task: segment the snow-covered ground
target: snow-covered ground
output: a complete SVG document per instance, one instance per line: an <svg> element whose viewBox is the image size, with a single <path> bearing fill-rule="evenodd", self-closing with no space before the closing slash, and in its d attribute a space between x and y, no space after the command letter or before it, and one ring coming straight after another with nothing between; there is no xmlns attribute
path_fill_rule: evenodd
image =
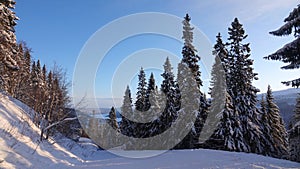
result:
<svg viewBox="0 0 300 169"><path fill-rule="evenodd" d="M60 135L57 135L48 141L39 142L39 129L35 126L31 120L33 116L33 111L25 105L18 101L0 93L0 169L5 169L18 168L22 169L27 168L53 168L57 169L62 168L123 168L175 168L300 168L300 163L276 159L253 154L227 152L212 150L185 150L169 151L158 156L149 158L135 159L131 159L117 156L106 151L99 150L92 142L81 140L77 143Z"/></svg>

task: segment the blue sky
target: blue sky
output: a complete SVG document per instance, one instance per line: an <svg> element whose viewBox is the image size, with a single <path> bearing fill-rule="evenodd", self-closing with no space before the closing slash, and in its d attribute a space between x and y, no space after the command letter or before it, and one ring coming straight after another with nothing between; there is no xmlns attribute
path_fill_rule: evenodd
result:
<svg viewBox="0 0 300 169"><path fill-rule="evenodd" d="M267 33L276 29L282 25L284 19L289 13L300 2L297 0L275 0L271 1L263 0L206 0L200 1L194 0L186 1L172 0L168 1L154 0L129 0L125 1L119 0L102 1L96 0L81 1L77 0L49 1L18 0L15 11L20 19L16 28L17 39L26 41L29 47L32 48L34 58L39 59L44 63L52 66L54 62L66 69L68 77L71 81L77 58L81 50L89 38L98 30L107 24L119 18L132 14L144 12L159 12L171 14L183 18L187 12L192 18L192 23L204 33L208 38L212 45L215 43L215 37L218 32L222 33L224 41L226 41L227 35L227 29L235 17L238 17L244 28L249 36L246 41L251 43L252 55L251 57L255 60L254 64L255 72L259 73L259 80L253 84L264 92L265 92L269 83L275 91L287 88L280 83L282 80L289 80L295 78L299 74L299 70L283 71L279 69L283 64L280 62L263 60L262 57L272 53L294 38L292 37L275 37ZM110 84L109 80L114 73L115 68L125 57L143 49L154 48L160 48L180 57L182 44L171 39L160 36L151 35L131 37L116 45L108 54L108 59L98 71L96 79L96 96L102 98L110 97L111 93ZM155 74L158 78L160 71L155 69ZM134 84L131 84L133 89L135 88Z"/></svg>

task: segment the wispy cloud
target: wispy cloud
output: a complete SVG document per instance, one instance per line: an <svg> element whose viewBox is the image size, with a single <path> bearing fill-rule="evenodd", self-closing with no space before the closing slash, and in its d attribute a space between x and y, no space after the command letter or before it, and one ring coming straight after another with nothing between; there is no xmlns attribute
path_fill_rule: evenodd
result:
<svg viewBox="0 0 300 169"><path fill-rule="evenodd" d="M288 8L288 9L292 10L299 2L296 0L284 0L286 1L280 0L276 0L270 1L262 0L242 1L238 1L230 0L233 5L236 4L234 7L234 10L239 10L240 17L244 19L244 21L251 21L256 19L268 13L275 13L280 9Z"/></svg>
<svg viewBox="0 0 300 169"><path fill-rule="evenodd" d="M223 15L229 15L233 16L238 17L244 21L251 21L256 19L266 14L272 13L276 13L279 10L284 10L288 9L291 10L296 7L297 4L299 4L299 0L250 0L252 1L246 0L212 0L210 1L191 1L185 3L185 7L191 10L192 9L201 12L210 12L210 15L222 15L225 17L227 17Z"/></svg>

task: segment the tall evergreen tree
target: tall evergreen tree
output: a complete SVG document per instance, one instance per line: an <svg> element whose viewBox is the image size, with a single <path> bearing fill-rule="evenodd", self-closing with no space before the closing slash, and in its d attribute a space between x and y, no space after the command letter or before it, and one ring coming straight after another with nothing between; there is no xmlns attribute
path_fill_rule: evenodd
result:
<svg viewBox="0 0 300 169"><path fill-rule="evenodd" d="M216 43L214 46L213 55L218 56L221 62L224 64L226 63L228 52L226 48L226 44L223 42L222 38L221 33L217 33L219 34L215 37L217 38ZM227 70L226 67L225 66L227 65L223 65L225 68L225 70Z"/></svg>
<svg viewBox="0 0 300 169"><path fill-rule="evenodd" d="M43 65L41 75L41 85L40 90L41 96L40 94L41 107L39 108L42 115L44 116L48 110L47 111L48 107L46 104L47 100L48 100L49 92L47 88L47 72L46 65Z"/></svg>
<svg viewBox="0 0 300 169"><path fill-rule="evenodd" d="M267 117L265 117L269 120L269 124L266 124L271 126L271 132L268 134L271 134L274 146L275 152L270 155L272 156L280 158L287 158L288 156L288 148L287 133L285 128L284 123L280 115L278 106L274 103L274 99L270 85L269 84L268 89L266 96L266 109Z"/></svg>
<svg viewBox="0 0 300 169"><path fill-rule="evenodd" d="M41 68L39 59L36 63L35 60L32 65L31 71L31 75L30 80L31 78L31 83L30 85L35 87L36 90L40 90L38 89L42 84L42 79Z"/></svg>
<svg viewBox="0 0 300 169"><path fill-rule="evenodd" d="M182 51L183 58L182 59L183 63L186 63L191 71L193 76L197 83L198 90L200 91L200 87L202 86L201 73L199 67L199 62L201 58L197 55L197 51L193 45L193 29L190 24L191 17L190 19L190 17L187 13L184 18L183 25L183 35L182 39L184 40L184 45ZM193 138L198 141L201 132L205 122L208 115L208 109L209 105L203 93L201 91L200 93L199 100L200 98L199 107L198 115L197 113L197 118L194 124L194 127L197 134ZM177 83L180 83L180 81L185 80L179 78ZM183 99L181 96L181 100Z"/></svg>
<svg viewBox="0 0 300 169"><path fill-rule="evenodd" d="M227 90L226 85L226 71L225 67L226 63L227 50L225 47L225 45L222 40L220 33L216 36L217 40L214 46L213 55L215 55L215 60L211 73L211 86L210 90L211 100L211 105L209 109L210 117L212 118L207 119L205 127L205 130L200 134L204 138L209 138L210 136L218 126L219 121L222 116L222 112L225 113L234 113L229 110L225 110L223 109L228 109L231 107L225 107L227 103L232 105L231 101L231 97L226 99ZM215 133L215 135L211 138L210 142L212 140L220 139L220 137L216 135L220 133ZM227 115L226 115L223 120L223 121L230 120ZM225 136L223 136L221 140L225 142ZM223 143L218 146L224 146L225 143ZM222 130L221 128L218 130ZM209 145L205 145L208 146L209 148ZM232 123L234 122L229 122Z"/></svg>
<svg viewBox="0 0 300 169"><path fill-rule="evenodd" d="M148 123L144 123L142 127L144 132L142 136L144 138L152 137L153 136L157 135L160 131L160 116L163 110L161 107L159 102L160 98L159 92L157 86L151 93L149 97L150 108L149 109L147 112L147 117L146 115L145 119L147 122ZM154 142L153 144L155 145L151 145L149 146L153 148L156 147Z"/></svg>
<svg viewBox="0 0 300 169"><path fill-rule="evenodd" d="M114 107L112 107L109 113L109 118L107 119L107 123L110 127L106 126L108 129L102 131L106 132L105 135L105 140L107 140L107 144L106 146L110 148L118 146L118 140L119 128L117 121L116 111ZM113 130L110 128L111 127L113 128Z"/></svg>
<svg viewBox="0 0 300 169"><path fill-rule="evenodd" d="M225 67L226 63L225 58L226 60L227 51L221 37L220 32L217 36L217 41L215 45L214 46L214 51L211 53L215 54L215 60L211 73L211 83L210 94L212 99L212 103L210 109L211 117L220 117L220 114L223 109L225 105L225 98L226 100L225 94L227 89L226 84L226 71ZM208 119L211 121L207 121L207 122L211 129L216 128L214 127L217 123L218 118L214 118L212 119Z"/></svg>
<svg viewBox="0 0 300 169"><path fill-rule="evenodd" d="M243 134L242 140L243 144L240 148L239 146L237 151L249 152L258 153L262 153L263 149L262 140L265 139L262 134L260 126L260 120L258 116L259 111L256 107L257 100L256 98L256 94L259 90L252 85L252 81L257 79L257 73L254 73L252 68L253 62L250 58L250 50L249 43L243 44L242 41L246 39L247 35L246 36L242 24L241 25L236 17L228 30L229 36L228 41L229 39L228 68L229 71L228 76L228 92L232 98L234 109L239 116L239 120L240 122L239 127Z"/></svg>
<svg viewBox="0 0 300 169"><path fill-rule="evenodd" d="M285 36L289 35L293 33L295 40L287 44L280 49L278 50L274 53L268 56L264 57L264 59L273 60L278 60L288 64L280 68L283 69L298 69L300 66L300 13L300 3L289 15L288 17L284 19L285 24L277 30L270 32L270 34L277 36ZM300 85L300 78L292 80L283 82L282 83L287 85L288 86L297 87L297 89Z"/></svg>
<svg viewBox="0 0 300 169"><path fill-rule="evenodd" d="M289 142L290 150L289 148L290 157L289 159L291 160L300 162L300 146L299 148L300 140L300 94L299 94L294 112L296 114L294 114L290 125L289 136Z"/></svg>
<svg viewBox="0 0 300 169"><path fill-rule="evenodd" d="M156 86L152 93L151 93L149 97L149 101L151 106L149 110L151 111L149 113L151 116L150 115L151 119L151 123L155 123L153 122L158 119L160 114L162 110L162 109L159 102L160 101L160 97L159 92L157 86ZM154 132L155 132L155 130L151 130Z"/></svg>
<svg viewBox="0 0 300 169"><path fill-rule="evenodd" d="M179 88L181 92L181 101L182 105L180 111L179 109L178 115L180 121L177 120L176 123L180 124L177 132L179 132L179 138L183 138L183 140L174 148L180 148L178 149L187 148L194 148L194 147L198 140L196 139L195 139L198 135L194 124L199 113L199 110L200 100L199 100L201 93L198 87L197 81L195 79L192 72L188 66L187 64L182 61L181 62L178 67L178 78L182 80L179 81Z"/></svg>
<svg viewBox="0 0 300 169"><path fill-rule="evenodd" d="M45 96L43 92L42 83L43 83L42 76L42 72L41 67L39 59L37 62L33 62L31 70L30 79L30 92L31 96L30 97L32 98L30 102L29 101L29 106L31 106L35 111L39 113L39 116L42 116L43 114L42 109L44 102L43 97ZM36 117L35 121L39 124L41 117L37 117Z"/></svg>
<svg viewBox="0 0 300 169"><path fill-rule="evenodd" d="M16 40L15 32L16 20L18 20L17 16L15 14L12 10L15 6L16 1L12 0L1 0L0 3L0 45L0 83L1 81L0 87L5 90L7 90L8 86L7 86L6 82L10 77L10 72L19 69L19 67L16 61L18 46Z"/></svg>
<svg viewBox="0 0 300 169"><path fill-rule="evenodd" d="M296 98L296 103L294 111L294 114L289 125L289 129L293 128L294 127L296 123L300 122L300 95L299 93L297 100Z"/></svg>
<svg viewBox="0 0 300 169"><path fill-rule="evenodd" d="M174 78L174 75L172 71L173 68L172 67L169 58L167 58L163 66L164 66L164 72L160 75L164 78L163 79L161 86L161 89L162 93L166 99L165 106L164 104L165 107L160 118L159 125L159 133L161 133L170 127L177 117L176 104L177 103L176 98L176 86Z"/></svg>
<svg viewBox="0 0 300 169"><path fill-rule="evenodd" d="M46 86L49 96L47 100L48 109L45 116L46 120L50 120L52 118L52 114L54 107L53 109L54 98L55 100L54 95L54 91L52 90L53 88L53 76L52 71L50 71L47 76L47 86Z"/></svg>
<svg viewBox="0 0 300 169"><path fill-rule="evenodd" d="M263 93L262 95L260 105L260 109L262 114L264 114L266 111L266 106L265 97Z"/></svg>
<svg viewBox="0 0 300 169"><path fill-rule="evenodd" d="M265 137L266 138L264 142L264 148L263 155L271 156L275 153L274 142L271 132L272 130L272 118L271 120L270 115L267 111L267 104L265 100L264 95L262 95L261 102L261 110L262 130L263 134Z"/></svg>
<svg viewBox="0 0 300 169"><path fill-rule="evenodd" d="M24 51L23 44L21 43L19 44L18 45L16 52L17 50L17 52L14 59L17 63L19 68L19 71L9 71L9 77L8 77L6 82L7 86L6 89L9 94L13 97L16 98L20 93L20 89L19 91L21 81L23 76L25 72L23 72L24 58L23 59Z"/></svg>
<svg viewBox="0 0 300 169"><path fill-rule="evenodd" d="M45 86L46 85L47 73L46 65L44 64L42 68L42 72L41 76L42 82L42 86Z"/></svg>
<svg viewBox="0 0 300 169"><path fill-rule="evenodd" d="M16 90L15 95L11 95L14 97L24 102L24 103L28 103L28 99L30 95L28 91L30 90L30 79L31 61L31 56L30 51L26 45L25 43L20 43L19 46L19 59L20 57L19 66L19 72L18 70L15 77L17 82L16 81L17 86Z"/></svg>
<svg viewBox="0 0 300 169"><path fill-rule="evenodd" d="M118 130L119 127L118 126L117 120L116 111L114 107L112 107L109 113L109 116L108 123L113 129Z"/></svg>
<svg viewBox="0 0 300 169"><path fill-rule="evenodd" d="M120 125L120 127L121 133L127 136L131 136L133 135L132 122L133 121L129 120L133 118L132 99L131 96L131 92L129 86L127 86L124 97L123 102L121 109L121 115L122 119Z"/></svg>
<svg viewBox="0 0 300 169"><path fill-rule="evenodd" d="M147 90L146 76L144 71L143 68L141 68L138 76L138 81L139 79L138 85L136 97L135 109L138 111L142 111L141 112L145 111L146 92Z"/></svg>
<svg viewBox="0 0 300 169"><path fill-rule="evenodd" d="M219 34L215 37L217 38L216 43L214 46L214 50L212 52L213 55L215 55L215 65L216 69L221 71L221 76L223 76L225 74L225 80L227 83L228 79L228 73L229 67L228 62L229 64L228 57L228 51L226 47L226 44L223 42L222 37L220 33L217 33ZM220 79L224 79L223 77L220 77ZM221 66L220 64L222 64L222 68Z"/></svg>
<svg viewBox="0 0 300 169"><path fill-rule="evenodd" d="M147 91L146 92L145 105L145 109L146 111L149 110L150 106L151 108L150 100L150 96L152 92L154 92L156 86L154 77L153 73L151 73L148 83Z"/></svg>
<svg viewBox="0 0 300 169"><path fill-rule="evenodd" d="M217 128L213 133L209 139L205 142L204 147L205 147L230 151L241 151L241 150L244 146L243 134L241 129L240 126L240 120L238 114L237 115L238 112L234 110L234 107L232 103L232 99L230 95L226 91L225 105L221 112L221 116Z"/></svg>
<svg viewBox="0 0 300 169"><path fill-rule="evenodd" d="M197 51L193 45L193 27L191 27L190 22L191 19L189 15L187 13L185 17L184 16L183 27L183 35L182 39L184 40L184 45L182 50L182 54L183 56L182 61L188 65L192 72L195 79L196 79L199 89L201 85L202 87L202 81L200 77L201 75L201 73L199 69L199 65L198 62L200 61L200 57L197 55Z"/></svg>

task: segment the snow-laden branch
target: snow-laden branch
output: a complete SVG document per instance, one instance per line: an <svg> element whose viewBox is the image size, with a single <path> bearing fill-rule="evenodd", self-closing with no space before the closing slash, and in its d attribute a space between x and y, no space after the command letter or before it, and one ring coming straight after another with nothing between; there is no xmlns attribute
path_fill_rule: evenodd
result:
<svg viewBox="0 0 300 169"><path fill-rule="evenodd" d="M69 121L77 120L79 118L76 117L72 117L74 118L66 118L60 121L54 123L50 125L43 129L45 131L46 131L55 126L63 123Z"/></svg>

